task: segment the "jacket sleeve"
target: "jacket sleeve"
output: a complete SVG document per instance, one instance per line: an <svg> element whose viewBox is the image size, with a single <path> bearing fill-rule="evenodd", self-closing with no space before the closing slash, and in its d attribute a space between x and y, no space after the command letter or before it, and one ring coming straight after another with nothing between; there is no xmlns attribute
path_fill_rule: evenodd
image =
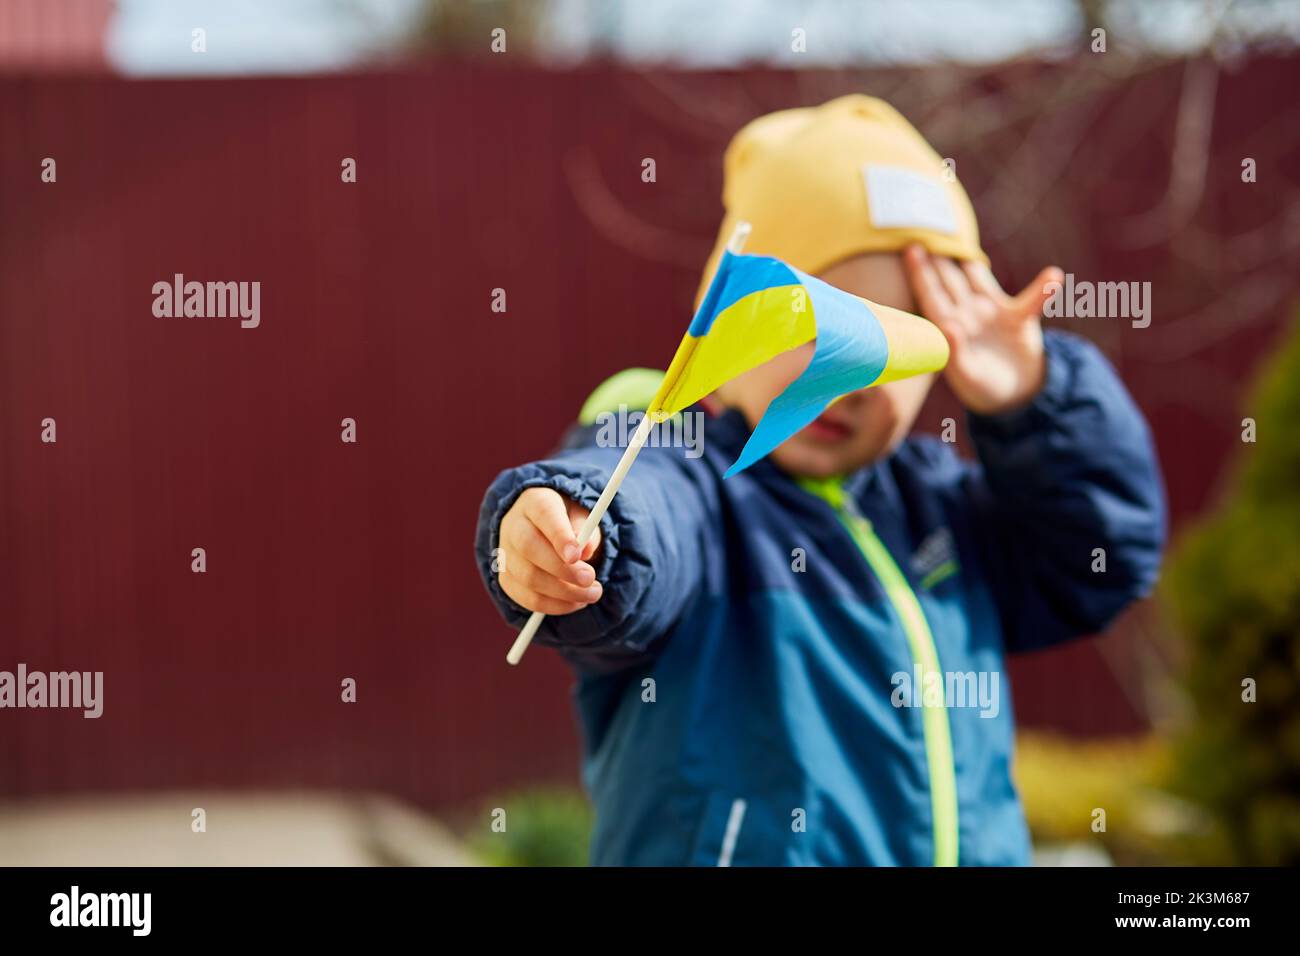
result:
<svg viewBox="0 0 1300 956"><path fill-rule="evenodd" d="M607 672L647 659L703 586L706 538L715 536L719 504L715 477L705 458L688 458L685 449L656 441L653 431L601 522L603 556L596 570L604 592L598 602L570 615L547 616L534 642L558 648L567 660L586 669ZM494 566L501 520L524 489L550 487L589 509L593 507L625 449L595 444L596 428L576 429L567 443L572 447L548 459L505 470L489 486L480 510L475 543L477 566L489 593L505 620L513 627L521 627L531 613L511 600L500 587Z"/></svg>
<svg viewBox="0 0 1300 956"><path fill-rule="evenodd" d="M984 562L1003 619L1008 651L1027 651L1103 630L1130 602L1149 593L1157 579L1166 531L1166 514L1161 475L1148 426L1111 366L1090 342L1055 331L1046 333L1047 375L1043 391L1026 407L1005 415L968 417L981 468L974 481L980 537L988 549Z"/></svg>

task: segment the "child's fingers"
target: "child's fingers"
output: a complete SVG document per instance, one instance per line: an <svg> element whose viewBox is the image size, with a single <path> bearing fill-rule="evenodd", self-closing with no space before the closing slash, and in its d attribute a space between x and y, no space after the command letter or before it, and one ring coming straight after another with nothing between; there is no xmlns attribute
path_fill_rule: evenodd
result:
<svg viewBox="0 0 1300 956"><path fill-rule="evenodd" d="M954 362L964 347L969 331L969 323L962 311L957 308L947 291L934 264L935 260L919 245L913 245L906 250L904 256L905 266L920 312L942 332L949 344L951 356L950 363Z"/></svg>
<svg viewBox="0 0 1300 956"><path fill-rule="evenodd" d="M559 600L542 595L522 585L510 576L502 574L499 579L503 591L517 604L531 611L539 611L548 615L563 615L572 613L586 606L579 603Z"/></svg>
<svg viewBox="0 0 1300 956"><path fill-rule="evenodd" d="M566 499L552 489L529 489L520 496L519 502L523 505L524 515L550 543L559 557L568 564L579 560L580 552L573 529L566 510Z"/></svg>
<svg viewBox="0 0 1300 956"><path fill-rule="evenodd" d="M539 567L548 573L562 580L580 587L588 587L595 581L596 575L591 565L581 561L571 564L566 563L557 555L551 542L529 521L521 521L502 531L501 541L506 550L507 566L511 558L521 559Z"/></svg>
<svg viewBox="0 0 1300 956"><path fill-rule="evenodd" d="M1000 285L991 269L981 262L968 261L963 263L962 267L973 289L1000 304L1005 304L1011 301Z"/></svg>
<svg viewBox="0 0 1300 956"><path fill-rule="evenodd" d="M1023 318L1036 318L1040 316L1046 303L1051 297L1054 290L1048 288L1050 284L1063 282L1064 275L1061 269L1053 265L1043 269L1034 280L1025 287L1012 301L1014 311Z"/></svg>
<svg viewBox="0 0 1300 956"><path fill-rule="evenodd" d="M962 271L955 262L944 256L940 256L932 258L942 285L949 299L953 302L958 315L966 313L969 309L972 293L971 285Z"/></svg>
<svg viewBox="0 0 1300 956"><path fill-rule="evenodd" d="M591 603L599 599L603 591L599 582L593 581L589 586L580 586L558 578L545 569L526 560L515 554L513 562L508 558L500 578L504 587L506 578L520 586L520 589L548 598L581 605Z"/></svg>
<svg viewBox="0 0 1300 956"><path fill-rule="evenodd" d="M932 321L942 326L951 322L956 307L945 290L931 259L920 245L911 245L904 252L904 262L906 271L915 296L923 314Z"/></svg>

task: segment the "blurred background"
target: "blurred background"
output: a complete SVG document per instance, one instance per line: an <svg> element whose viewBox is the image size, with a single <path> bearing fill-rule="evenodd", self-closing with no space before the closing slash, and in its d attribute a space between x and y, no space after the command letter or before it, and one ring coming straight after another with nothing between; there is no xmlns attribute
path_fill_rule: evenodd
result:
<svg viewBox="0 0 1300 956"><path fill-rule="evenodd" d="M681 334L720 216L721 154L732 133L758 114L861 91L891 100L957 168L1003 286L1019 288L1050 262L1085 280L1151 282L1151 326L1115 319L1058 320L1104 348L1153 425L1172 507L1171 553L1161 591L1098 639L1012 661L1011 685L1022 730L1017 770L1041 864L1300 863L1300 97L1300 4L1259 0L879 0L875 2L509 0L0 0L0 669L104 671L104 712L0 710L0 863L582 863L590 812L578 787L578 740L565 667L544 651L512 670L502 660L512 635L485 599L470 554L481 493L499 469L546 453L598 381L624 367L665 363ZM262 282L262 325L153 318L151 285L173 277ZM933 432L958 407L940 388L919 422ZM357 421L357 444L339 442L342 418ZM57 420L57 445L39 441L44 418ZM207 573L191 573L192 548L206 548ZM508 809L508 832L492 831L494 809ZM495 288L508 294L507 312L490 309Z"/></svg>

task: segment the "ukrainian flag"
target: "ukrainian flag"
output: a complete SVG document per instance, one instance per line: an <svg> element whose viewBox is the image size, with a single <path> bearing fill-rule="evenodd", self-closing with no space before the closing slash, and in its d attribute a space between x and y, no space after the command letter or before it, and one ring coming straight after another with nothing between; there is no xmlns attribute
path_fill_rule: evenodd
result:
<svg viewBox="0 0 1300 956"><path fill-rule="evenodd" d="M696 402L727 381L783 353L815 340L815 356L803 373L772 401L741 453L723 477L729 477L756 462L815 419L837 398L856 390L942 369L948 360L948 345L940 330L923 318L849 294L772 257L740 255L725 250L710 286L647 412L660 421Z"/></svg>

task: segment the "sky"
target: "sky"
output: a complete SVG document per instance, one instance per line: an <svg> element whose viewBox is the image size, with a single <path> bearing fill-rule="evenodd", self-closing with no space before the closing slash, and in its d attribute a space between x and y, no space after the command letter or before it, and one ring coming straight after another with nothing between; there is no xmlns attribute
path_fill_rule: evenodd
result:
<svg viewBox="0 0 1300 956"><path fill-rule="evenodd" d="M666 63L686 67L713 67L759 62L791 66L890 64L946 60L992 62L1028 52L1058 51L1079 41L1080 23L1074 0L609 0L534 0L547 10L542 34L546 58L562 65L604 48L633 63ZM124 73L164 75L322 72L349 68L402 43L428 0L121 0L109 34L109 57ZM1112 43L1136 42L1162 52L1177 53L1204 46L1208 25L1230 0L1113 0ZM1290 43L1300 42L1300 1L1238 0L1233 16L1253 34L1285 36ZM206 30L206 53L191 51L193 29ZM804 30L807 52L793 53L790 46L794 29ZM453 0L490 8L490 0Z"/></svg>

